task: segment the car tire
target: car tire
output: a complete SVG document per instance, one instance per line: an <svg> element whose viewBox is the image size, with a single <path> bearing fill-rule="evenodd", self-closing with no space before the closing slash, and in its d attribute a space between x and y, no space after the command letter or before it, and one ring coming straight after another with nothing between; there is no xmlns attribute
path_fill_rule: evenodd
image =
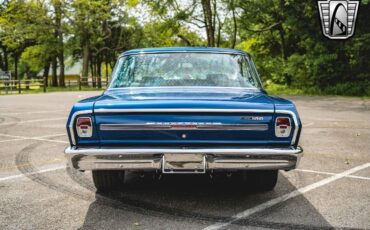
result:
<svg viewBox="0 0 370 230"><path fill-rule="evenodd" d="M269 191L273 190L277 183L278 175L278 170L255 170L251 171L244 171L243 174L243 179L248 187L254 189L261 191Z"/></svg>
<svg viewBox="0 0 370 230"><path fill-rule="evenodd" d="M96 188L98 192L107 192L115 190L122 186L124 181L124 171L112 170L93 170L92 173L93 181Z"/></svg>

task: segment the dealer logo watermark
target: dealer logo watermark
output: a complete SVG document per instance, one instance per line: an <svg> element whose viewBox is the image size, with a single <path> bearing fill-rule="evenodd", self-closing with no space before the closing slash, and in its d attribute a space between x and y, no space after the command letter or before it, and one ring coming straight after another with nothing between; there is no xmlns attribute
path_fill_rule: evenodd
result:
<svg viewBox="0 0 370 230"><path fill-rule="evenodd" d="M323 34L330 39L346 39L353 36L355 29L355 25L359 3L359 1L339 0L328 0L326 1L318 1L318 7L320 15Z"/></svg>

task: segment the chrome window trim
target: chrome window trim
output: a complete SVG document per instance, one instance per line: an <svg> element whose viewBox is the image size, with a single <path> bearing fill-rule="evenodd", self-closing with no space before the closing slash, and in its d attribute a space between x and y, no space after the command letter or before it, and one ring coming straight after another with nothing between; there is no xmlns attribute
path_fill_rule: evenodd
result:
<svg viewBox="0 0 370 230"><path fill-rule="evenodd" d="M236 51L232 50L228 51L214 51L198 50L184 51L186 50L180 51L173 51L169 50L165 51L166 50L162 51L142 51L135 53L124 53L119 56L119 58L121 58L127 56L139 55L146 54L154 54L179 53L200 53L219 54L227 54L242 55L247 56L249 59L249 55L247 53L240 51Z"/></svg>
<svg viewBox="0 0 370 230"><path fill-rule="evenodd" d="M143 51L135 53L125 53L121 54L118 58L119 59L123 58L127 56L136 56L146 54L161 54L172 53L170 54L177 53L198 53L219 54L239 55L247 57L249 65L252 59L250 55L248 53L241 51L237 50L223 51L215 51L197 50L185 51L187 50L179 51L168 51L163 50L165 51L152 51L154 52ZM110 76L109 85L108 83L107 90L116 89L122 88L123 87L119 87L115 88L111 87L111 84L114 78L113 79L113 74L114 74L118 65L118 60L115 65L111 75ZM252 89L260 90L264 90L261 81L261 80L259 75L257 71L257 80L258 80L260 84L260 88L254 88ZM253 60L252 63L254 63ZM242 88L244 87L239 87Z"/></svg>
<svg viewBox="0 0 370 230"><path fill-rule="evenodd" d="M260 131L264 131L268 130L268 124L225 124L221 123L205 124L201 124L192 122L186 123L187 122L182 123L176 122L173 123L169 122L163 122L163 124L151 123L147 123L125 124L100 124L100 130L239 130ZM174 128L173 125L184 125L184 127ZM191 127L187 128L186 125L194 126L196 127Z"/></svg>
<svg viewBox="0 0 370 230"><path fill-rule="evenodd" d="M261 89L253 87L232 87L214 86L158 86L148 87L142 86L144 87L125 87L109 88L106 90L112 91L117 90L121 90L123 89L127 90L134 89L163 89L161 88L168 89L199 89L210 88L215 89L213 88L220 89L239 89L252 90L261 91Z"/></svg>
<svg viewBox="0 0 370 230"><path fill-rule="evenodd" d="M294 145L295 144L298 132L298 120L296 115L293 111L287 110L276 110L276 114L287 114L292 116L294 123L294 130L291 142L291 145Z"/></svg>
<svg viewBox="0 0 370 230"><path fill-rule="evenodd" d="M215 113L274 113L274 110L253 109L204 109L184 108L171 109L161 108L152 108L148 109L95 109L94 112L97 113L119 113L121 112L126 113L130 113L151 112L171 112L178 113L203 112L208 113L206 112Z"/></svg>
<svg viewBox="0 0 370 230"><path fill-rule="evenodd" d="M88 114L92 114L93 112L93 110L80 110L82 111L78 111L74 112L72 116L68 125L69 130L71 138L72 145L76 145L76 139L74 134L73 125L77 116L79 115ZM94 125L93 123L92 125Z"/></svg>

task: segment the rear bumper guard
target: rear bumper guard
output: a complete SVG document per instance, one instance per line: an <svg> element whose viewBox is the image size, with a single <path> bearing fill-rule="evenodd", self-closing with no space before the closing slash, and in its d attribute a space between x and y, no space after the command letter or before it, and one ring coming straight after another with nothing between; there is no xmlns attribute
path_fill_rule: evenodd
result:
<svg viewBox="0 0 370 230"><path fill-rule="evenodd" d="M148 170L160 170L164 173L204 173L208 170L288 170L296 168L303 154L302 147L292 148L246 148L240 149L226 148L216 148L212 149L208 148L190 149L152 148L135 149L125 148L81 148L69 147L65 149L65 154L68 159L70 166L78 170L131 170L135 171Z"/></svg>

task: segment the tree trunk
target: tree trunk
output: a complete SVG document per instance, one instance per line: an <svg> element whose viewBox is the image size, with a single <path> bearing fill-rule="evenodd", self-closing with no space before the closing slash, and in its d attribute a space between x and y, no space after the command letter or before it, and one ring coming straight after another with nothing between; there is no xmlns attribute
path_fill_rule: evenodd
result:
<svg viewBox="0 0 370 230"><path fill-rule="evenodd" d="M109 75L108 66L109 68L108 63L109 63L108 56L108 52L107 50L105 57L105 75L107 83L110 81L109 79Z"/></svg>
<svg viewBox="0 0 370 230"><path fill-rule="evenodd" d="M44 67L43 76L45 88L46 87L48 86L48 79L50 67L50 63L48 60Z"/></svg>
<svg viewBox="0 0 370 230"><path fill-rule="evenodd" d="M184 36L180 34L176 35L183 41L186 43L186 46L191 46L192 45L190 41Z"/></svg>
<svg viewBox="0 0 370 230"><path fill-rule="evenodd" d="M26 90L29 90L30 89L29 84L29 78L30 80L32 76L31 75L30 67L27 65L26 68Z"/></svg>
<svg viewBox="0 0 370 230"><path fill-rule="evenodd" d="M96 85L96 81L95 64L94 58L93 55L90 59L90 65L91 75L92 81L92 85L95 89Z"/></svg>
<svg viewBox="0 0 370 230"><path fill-rule="evenodd" d="M215 46L215 33L213 17L211 5L211 0L201 0L202 7L204 18L205 26L207 37L208 46L213 47Z"/></svg>
<svg viewBox="0 0 370 230"><path fill-rule="evenodd" d="M9 70L8 59L8 53L6 48L4 48L3 52L4 50L4 69L2 70L7 71Z"/></svg>
<svg viewBox="0 0 370 230"><path fill-rule="evenodd" d="M97 59L97 64L96 62L97 68L96 72L97 76L98 84L98 88L102 88L102 84L101 79L102 78L101 71L101 66L102 62L100 57L102 56L100 54L99 57Z"/></svg>
<svg viewBox="0 0 370 230"><path fill-rule="evenodd" d="M18 67L19 57L17 52L14 52L14 64L15 72L14 70L15 74L14 72L15 77L16 78L14 79L19 81L15 84L18 84L18 91L20 95L21 91L21 86L20 77L18 75Z"/></svg>
<svg viewBox="0 0 370 230"><path fill-rule="evenodd" d="M65 87L65 76L64 71L65 67L64 62L64 46L63 41L62 22L61 24L62 16L62 2L59 0L58 1L54 1L55 17L56 33L58 40L58 54L57 54L59 62L60 69L59 76L59 86Z"/></svg>
<svg viewBox="0 0 370 230"><path fill-rule="evenodd" d="M216 43L217 47L220 47L221 38L221 34L222 24L221 24L219 16L217 15L218 26L217 33L217 41Z"/></svg>
<svg viewBox="0 0 370 230"><path fill-rule="evenodd" d="M236 19L235 10L234 0L231 0L232 15L233 21L234 30L233 31L233 35L231 48L235 48L236 43L237 31L237 23Z"/></svg>
<svg viewBox="0 0 370 230"><path fill-rule="evenodd" d="M89 59L89 46L87 41L85 41L83 47L83 62L82 71L82 75L81 82L82 80L82 85L87 85L88 81L88 77Z"/></svg>
<svg viewBox="0 0 370 230"><path fill-rule="evenodd" d="M18 55L15 51L14 56L14 80L18 80L18 64L19 60Z"/></svg>
<svg viewBox="0 0 370 230"><path fill-rule="evenodd" d="M59 52L58 57L60 69L59 76L59 86L65 87L65 76L64 69L65 71L64 58L64 53L63 49Z"/></svg>
<svg viewBox="0 0 370 230"><path fill-rule="evenodd" d="M281 52L283 63L284 68L286 65L287 59L288 59L286 51L286 47L285 34L283 27L280 25L278 30L279 30L280 41L281 45ZM286 73L283 73L284 80L287 85L290 86L292 82L292 79L290 75Z"/></svg>
<svg viewBox="0 0 370 230"><path fill-rule="evenodd" d="M58 86L57 71L57 59L55 55L53 58L52 56L52 86L56 87Z"/></svg>
<svg viewBox="0 0 370 230"><path fill-rule="evenodd" d="M4 55L0 54L0 66L3 71L4 69L4 61L3 56Z"/></svg>
<svg viewBox="0 0 370 230"><path fill-rule="evenodd" d="M97 71L97 66L96 59L95 59L93 67L94 69L94 80L95 86L93 87L97 87L97 78L98 80Z"/></svg>
<svg viewBox="0 0 370 230"><path fill-rule="evenodd" d="M215 35L216 31L216 17L218 17L217 6L216 7L217 3L217 0L213 0L213 6L211 3L211 7L214 7L213 8L213 12L211 8L212 19L211 24L212 26L213 40L214 45L212 46L216 46L216 37L215 39L216 33ZM218 43L217 48L219 45ZM218 29L221 30L220 28ZM218 25L220 26L220 24Z"/></svg>

